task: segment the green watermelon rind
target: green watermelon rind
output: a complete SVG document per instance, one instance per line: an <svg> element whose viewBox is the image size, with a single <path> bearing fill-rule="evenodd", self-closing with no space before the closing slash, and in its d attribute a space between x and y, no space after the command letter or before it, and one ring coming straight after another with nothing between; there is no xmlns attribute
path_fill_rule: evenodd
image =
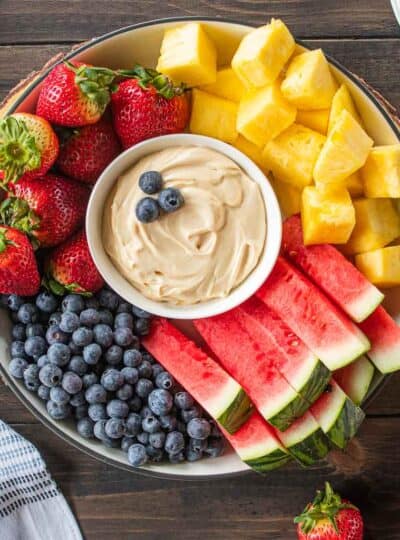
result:
<svg viewBox="0 0 400 540"><path fill-rule="evenodd" d="M383 384L384 380L389 376L385 374L380 372L376 367L374 373L374 374L369 386L368 391L365 397L364 398L363 403L365 403L374 393L381 384Z"/></svg>
<svg viewBox="0 0 400 540"><path fill-rule="evenodd" d="M322 362L318 360L314 369L311 375L305 383L303 387L297 390L300 394L310 405L315 402L322 393L326 387L331 377L331 372Z"/></svg>
<svg viewBox="0 0 400 540"><path fill-rule="evenodd" d="M233 400L216 420L225 428L227 432L232 434L236 432L241 426L250 416L253 410L253 405L245 391L241 388Z"/></svg>
<svg viewBox="0 0 400 540"><path fill-rule="evenodd" d="M295 444L290 447L286 447L288 451L298 463L305 467L312 465L325 457L328 453L330 449L329 441L320 426L318 429L304 439Z"/></svg>
<svg viewBox="0 0 400 540"><path fill-rule="evenodd" d="M289 428L294 421L302 416L309 408L309 403L305 401L301 395L297 394L292 401L285 406L277 413L273 417L265 418L268 422L279 430L284 431Z"/></svg>
<svg viewBox="0 0 400 540"><path fill-rule="evenodd" d="M345 449L349 441L355 436L365 417L365 413L346 396L341 408L337 415L335 422L332 425L325 433L334 445L341 449Z"/></svg>
<svg viewBox="0 0 400 540"><path fill-rule="evenodd" d="M277 449L272 452L256 458L243 460L246 464L254 470L259 473L265 473L281 467L285 465L290 462L292 458L290 454L281 450L282 449Z"/></svg>

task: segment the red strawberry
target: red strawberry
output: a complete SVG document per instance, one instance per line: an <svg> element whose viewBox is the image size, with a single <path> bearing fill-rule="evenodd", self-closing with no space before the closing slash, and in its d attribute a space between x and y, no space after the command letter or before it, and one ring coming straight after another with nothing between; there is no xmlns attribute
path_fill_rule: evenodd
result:
<svg viewBox="0 0 400 540"><path fill-rule="evenodd" d="M41 247L48 247L57 245L64 241L80 227L84 221L86 209L89 197L89 190L78 182L52 174L48 174L42 178L31 180L23 180L13 186L12 193L0 204L0 219L5 223L19 229L33 237Z"/></svg>
<svg viewBox="0 0 400 540"><path fill-rule="evenodd" d="M23 179L30 179L39 177L45 174L56 160L59 149L58 138L48 121L38 116L27 113L16 113L0 121L0 178L4 183L13 182Z"/></svg>
<svg viewBox="0 0 400 540"><path fill-rule="evenodd" d="M110 100L110 87L115 77L115 72L106 68L95 67L76 61L58 64L49 74L44 81L39 96L36 110L37 114L47 119L51 122L62 126L77 127L95 123L99 120Z"/></svg>
<svg viewBox="0 0 400 540"><path fill-rule="evenodd" d="M363 540L363 520L360 511L348 501L341 499L340 495L336 494L328 482L325 482L325 492L318 491L313 503L308 505L300 516L296 517L294 521L297 525L298 540Z"/></svg>
<svg viewBox="0 0 400 540"><path fill-rule="evenodd" d="M147 70L139 66L129 73L135 73L134 78L121 82L116 91L112 93L111 99L114 127L125 149L143 140L156 136L169 134L183 131L189 119L189 106L187 97L182 87L175 87L167 77L154 70Z"/></svg>
<svg viewBox="0 0 400 540"><path fill-rule="evenodd" d="M67 241L53 250L46 262L46 267L47 281L50 289L56 294L62 294L66 291L84 294L90 294L95 292L103 286L104 282L96 267L90 254L84 229L82 229Z"/></svg>
<svg viewBox="0 0 400 540"><path fill-rule="evenodd" d="M102 172L113 159L120 153L121 149L119 141L114 131L111 123L103 118L97 123L73 130L72 132L66 134L65 142L61 142L60 152L57 163L60 170L65 174L77 180L90 184L94 184Z"/></svg>
<svg viewBox="0 0 400 540"><path fill-rule="evenodd" d="M0 293L5 294L15 294L25 296L35 295L38 292L40 284L40 277L38 272L37 265L32 246L26 235L16 229L6 226L0 226Z"/></svg>

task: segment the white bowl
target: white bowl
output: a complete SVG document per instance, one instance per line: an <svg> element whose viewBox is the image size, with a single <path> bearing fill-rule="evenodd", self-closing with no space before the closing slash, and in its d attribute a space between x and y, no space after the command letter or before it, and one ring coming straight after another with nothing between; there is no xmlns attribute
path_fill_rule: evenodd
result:
<svg viewBox="0 0 400 540"><path fill-rule="evenodd" d="M122 153L106 168L95 185L90 198L86 220L87 239L92 256L98 269L107 283L127 301L153 314L174 319L195 319L213 316L229 310L241 304L259 289L271 271L275 263L280 249L282 230L282 219L279 205L273 189L263 172L244 154L232 146L213 138L186 133L151 138L134 146ZM180 306L165 302L158 302L148 298L126 280L112 262L105 251L102 240L102 225L104 206L110 191L121 174L145 156L158 151L177 146L197 146L210 148L232 159L251 178L258 184L263 198L267 225L267 236L263 252L257 265L247 278L226 297L190 305Z"/></svg>

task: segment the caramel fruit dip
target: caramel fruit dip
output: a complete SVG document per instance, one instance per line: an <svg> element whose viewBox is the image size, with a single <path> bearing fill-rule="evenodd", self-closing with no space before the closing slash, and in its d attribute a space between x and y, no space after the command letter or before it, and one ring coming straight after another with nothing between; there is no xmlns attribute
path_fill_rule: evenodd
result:
<svg viewBox="0 0 400 540"><path fill-rule="evenodd" d="M104 246L113 263L125 278L144 295L152 300L180 305L189 305L227 296L236 287L241 284L257 265L265 246L267 230L265 207L259 186L231 159L216 151L205 147L191 146L177 146L151 154L141 159L118 179L105 204L102 233ZM159 171L163 178L163 188L174 187L180 189L185 201L181 208L173 213L161 215L159 219L150 223L140 223L136 217L135 210L138 201L146 196L138 186L140 174L151 170Z"/></svg>

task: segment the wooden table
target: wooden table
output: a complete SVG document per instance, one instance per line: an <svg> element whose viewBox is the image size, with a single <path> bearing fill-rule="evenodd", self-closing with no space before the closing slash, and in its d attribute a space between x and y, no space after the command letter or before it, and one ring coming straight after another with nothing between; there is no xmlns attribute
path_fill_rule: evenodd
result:
<svg viewBox="0 0 400 540"><path fill-rule="evenodd" d="M332 456L330 462L306 471L293 466L271 474L265 478L252 474L237 479L196 482L162 481L120 471L97 462L67 445L38 422L18 401L4 385L0 385L0 416L37 445L43 454L54 477L75 511L86 539L197 540L287 540L295 537L292 518L327 480L362 507L367 522L367 538L377 540L400 540L400 375L395 375L367 410L368 417L346 455ZM199 15L230 18L242 22L259 24L273 16L283 18L297 37L304 39L312 47L321 47L377 88L396 106L400 106L399 64L400 34L388 0L288 0L284 1L238 0L170 0L129 0L0 0L0 101L11 87L33 69L38 68L55 53L68 50L73 44L129 24L161 17L184 15Z"/></svg>

